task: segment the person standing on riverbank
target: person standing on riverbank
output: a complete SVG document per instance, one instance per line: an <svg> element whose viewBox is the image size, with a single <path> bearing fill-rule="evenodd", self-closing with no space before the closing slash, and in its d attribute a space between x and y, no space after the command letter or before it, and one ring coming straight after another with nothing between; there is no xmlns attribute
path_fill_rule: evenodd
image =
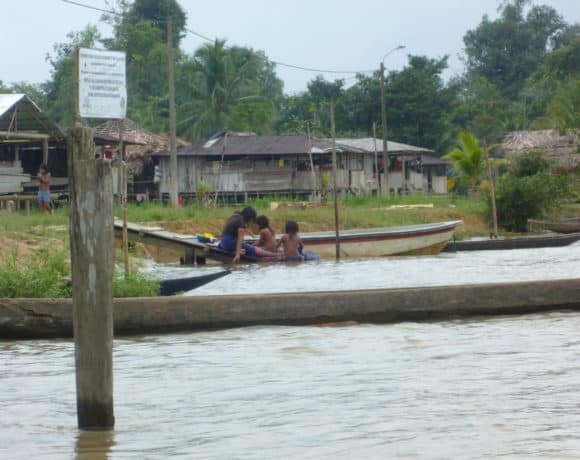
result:
<svg viewBox="0 0 580 460"><path fill-rule="evenodd" d="M52 210L50 202L51 201L50 194L50 190L51 174L47 165L44 163L40 165L40 167L37 176L39 180L39 185L38 198L39 206L41 214L47 212L52 215Z"/></svg>

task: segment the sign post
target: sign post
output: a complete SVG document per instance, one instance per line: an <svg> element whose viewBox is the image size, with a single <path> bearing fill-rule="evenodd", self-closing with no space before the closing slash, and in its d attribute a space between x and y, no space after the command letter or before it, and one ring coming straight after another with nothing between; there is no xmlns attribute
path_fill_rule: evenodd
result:
<svg viewBox="0 0 580 460"><path fill-rule="evenodd" d="M125 52L105 51L79 48L79 67L78 71L79 85L79 111L82 118L124 119L126 116L127 100L125 62Z"/></svg>
<svg viewBox="0 0 580 460"><path fill-rule="evenodd" d="M78 428L92 430L108 430L114 427L112 350L113 346L113 283L114 261L113 200L111 163L103 158L95 159L93 130L81 125L80 118L91 118L124 119L126 115L127 98L125 75L125 53L81 48L77 50L75 62L75 125L68 133L69 169L69 187L71 207L70 227L71 267L73 294L73 321L75 341L76 390Z"/></svg>

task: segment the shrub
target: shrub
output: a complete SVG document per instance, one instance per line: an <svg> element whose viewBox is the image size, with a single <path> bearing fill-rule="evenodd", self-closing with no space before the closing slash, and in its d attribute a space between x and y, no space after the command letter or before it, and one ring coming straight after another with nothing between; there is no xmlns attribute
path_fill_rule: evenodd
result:
<svg viewBox="0 0 580 460"><path fill-rule="evenodd" d="M67 298L72 296L72 287L70 281L70 269L68 261L68 253L64 251L51 254L49 250L41 247L35 257L26 262L21 261L16 251L0 264L0 298ZM160 289L160 282L151 278L137 270L133 270L126 279L117 273L114 277L113 282L114 297L147 297L159 295Z"/></svg>
<svg viewBox="0 0 580 460"><path fill-rule="evenodd" d="M511 167L511 174L516 177L521 177L532 176L542 172L549 172L555 165L540 151L532 151L516 158Z"/></svg>
<svg viewBox="0 0 580 460"><path fill-rule="evenodd" d="M118 272L115 275L113 281L113 287L114 297L151 297L159 295L160 291L160 282L137 270L130 270L127 277Z"/></svg>
<svg viewBox="0 0 580 460"><path fill-rule="evenodd" d="M565 190L565 178L554 176L548 173L540 173L532 176L516 177L506 174L500 178L496 194L496 200L498 221L503 228L510 231L518 231L523 232L527 230L527 219L542 216L546 210L555 205Z"/></svg>
<svg viewBox="0 0 580 460"><path fill-rule="evenodd" d="M35 258L23 263L19 258L16 251L0 265L0 297L11 298L15 297L28 298L36 298L40 297L53 298L70 297L72 291L68 281L69 269L65 251L51 255L46 248L40 248Z"/></svg>
<svg viewBox="0 0 580 460"><path fill-rule="evenodd" d="M551 164L542 153L536 151L516 158L510 169L510 172L500 177L496 192L497 215L499 224L508 231L516 231L523 232L527 230L527 222L529 218L541 217L550 208L557 205L560 200L568 191L568 177L555 175L550 172Z"/></svg>

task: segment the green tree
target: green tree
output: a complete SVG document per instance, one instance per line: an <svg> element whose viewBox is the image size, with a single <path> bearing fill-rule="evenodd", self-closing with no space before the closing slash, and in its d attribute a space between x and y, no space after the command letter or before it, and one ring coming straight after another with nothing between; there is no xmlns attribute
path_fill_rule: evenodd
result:
<svg viewBox="0 0 580 460"><path fill-rule="evenodd" d="M454 162L454 169L461 179L469 184L471 193L475 194L483 176L485 170L484 155L476 137L471 133L463 132L459 134L457 141L457 147L441 158Z"/></svg>
<svg viewBox="0 0 580 460"><path fill-rule="evenodd" d="M451 131L456 138L455 130L472 132L478 138L485 139L491 144L499 142L503 136L506 124L506 111L509 105L496 86L480 75L468 73L462 77L454 80L449 84L455 86L455 98L450 120L452 124Z"/></svg>
<svg viewBox="0 0 580 460"><path fill-rule="evenodd" d="M343 101L344 90L343 88L344 84L343 80L327 81L323 76L317 76L314 80L310 81L307 86L311 105L310 105L312 116L312 125L318 127L318 134L327 137L331 136L331 125L329 107L332 100L335 105L335 121L337 128L337 132L342 132L344 127L348 123L345 116L346 112Z"/></svg>
<svg viewBox="0 0 580 460"><path fill-rule="evenodd" d="M316 107L309 93L305 91L295 95L285 96L282 100L279 116L276 125L276 133L284 135L306 135L309 129L312 135L319 136L326 135L320 127L320 123L318 119L315 120L315 115Z"/></svg>
<svg viewBox="0 0 580 460"><path fill-rule="evenodd" d="M569 43L547 55L541 66L529 77L521 94L526 105L524 113L530 121L529 126L533 129L540 129L556 127L563 130L579 127L578 114L579 110L578 80L580 73L580 37L570 39Z"/></svg>
<svg viewBox="0 0 580 460"><path fill-rule="evenodd" d="M580 77L572 78L560 85L556 91L549 107L548 112L556 127L562 131L570 129L580 129Z"/></svg>
<svg viewBox="0 0 580 460"><path fill-rule="evenodd" d="M250 49L237 47L227 48L224 40L217 40L212 44L206 45L198 49L190 59L186 59L178 70L179 92L178 128L181 134L195 140L225 129L238 130L251 130L261 133L272 131L276 115L275 100L280 100L282 85L273 72L273 66L267 62L265 56Z"/></svg>
<svg viewBox="0 0 580 460"><path fill-rule="evenodd" d="M526 11L526 7L531 4L530 0L510 0L503 3L499 9L500 17L493 21L486 15L476 29L468 31L464 37L465 48L468 70L484 77L501 90L507 98L513 99L518 95L526 80L540 65L552 45L557 44L556 38L560 36L567 26L555 9L547 6L533 6Z"/></svg>
<svg viewBox="0 0 580 460"><path fill-rule="evenodd" d="M113 27L113 37L103 40L106 48L124 51L127 57L128 116L146 129L156 132L168 131L168 73L167 50L167 18L172 17L174 28L174 55L178 66L182 57L179 48L179 41L185 30L186 16L178 2L171 0L154 1L150 0L137 0L132 3L126 0L118 0L110 8L117 14L103 15L102 19Z"/></svg>
<svg viewBox="0 0 580 460"><path fill-rule="evenodd" d="M112 15L103 15L102 19L110 24L114 27L116 41L122 41L123 37L126 33L126 27L133 26L143 22L148 22L160 32L162 37L162 42L167 42L167 19L171 17L173 24L173 42L177 47L186 30L187 16L184 10L176 0L135 0L132 4L126 0L117 0L116 4L113 8L116 14Z"/></svg>
<svg viewBox="0 0 580 460"><path fill-rule="evenodd" d="M447 150L443 135L449 128L448 121L454 98L454 92L455 88L446 86L441 75L447 67L447 56L440 59L432 59L422 56L409 56L409 65L399 72L390 72L386 83L387 115L389 138L411 144L432 148L439 151Z"/></svg>
<svg viewBox="0 0 580 460"><path fill-rule="evenodd" d="M66 126L71 126L74 114L73 101L74 90L73 73L73 64L75 51L78 47L93 48L102 40L96 26L88 25L85 29L79 32L71 32L67 34L68 42L53 44L53 50L54 54L46 56L52 68L51 71L51 79L42 85L42 90L46 96L44 110L48 117L54 122Z"/></svg>

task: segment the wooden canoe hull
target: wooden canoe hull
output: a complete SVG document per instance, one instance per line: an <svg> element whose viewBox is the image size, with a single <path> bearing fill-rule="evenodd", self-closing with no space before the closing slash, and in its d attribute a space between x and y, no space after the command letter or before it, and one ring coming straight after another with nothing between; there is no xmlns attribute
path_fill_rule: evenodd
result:
<svg viewBox="0 0 580 460"><path fill-rule="evenodd" d="M174 295L180 292L186 292L209 283L231 273L231 270L223 270L219 272L189 277L161 280L160 292L160 296L169 296Z"/></svg>
<svg viewBox="0 0 580 460"><path fill-rule="evenodd" d="M575 233L580 232L580 218L573 218L571 219L567 219L556 222L530 219L528 221L529 224L540 227L553 232L566 234L571 233Z"/></svg>
<svg viewBox="0 0 580 460"><path fill-rule="evenodd" d="M269 293L238 295L186 296L114 299L114 331L117 336L124 335L221 329L245 326L314 324L349 321L376 323L456 318L462 316L533 313L560 310L580 310L580 279L570 279L508 283L497 283L386 289L354 290L317 292ZM73 337L73 307L71 299L0 299L0 340L58 337Z"/></svg>
<svg viewBox="0 0 580 460"><path fill-rule="evenodd" d="M448 241L452 239L455 228L463 221L451 221L432 224L371 229L351 230L345 230L339 233L340 241L340 256L345 257L352 257L356 258L398 255L427 255L439 253ZM301 233L301 238L307 250L312 251L322 258L331 258L336 256L336 237L334 232L315 232L313 233Z"/></svg>
<svg viewBox="0 0 580 460"><path fill-rule="evenodd" d="M452 241L448 242L442 250L442 252L471 251L494 250L528 249L533 248L560 247L567 246L580 240L580 232L578 233L564 234L544 235L490 239L472 240Z"/></svg>

